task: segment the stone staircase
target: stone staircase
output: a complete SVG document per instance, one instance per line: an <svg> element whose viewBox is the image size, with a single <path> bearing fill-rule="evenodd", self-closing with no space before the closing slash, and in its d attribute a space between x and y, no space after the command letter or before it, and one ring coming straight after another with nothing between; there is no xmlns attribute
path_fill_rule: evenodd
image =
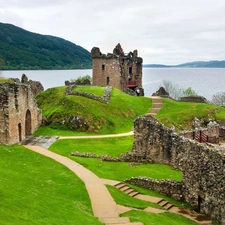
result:
<svg viewBox="0 0 225 225"><path fill-rule="evenodd" d="M156 203L165 209L168 210L170 210L173 206L174 208L174 205L163 199L162 199L158 202Z"/></svg>
<svg viewBox="0 0 225 225"><path fill-rule="evenodd" d="M153 96L149 98L153 99L152 100L152 107L149 112L148 115L150 115L155 116L162 107L163 106L163 102L161 98L157 96Z"/></svg>
<svg viewBox="0 0 225 225"><path fill-rule="evenodd" d="M140 193L138 192L132 188L129 187L129 186L122 182L121 182L115 185L114 186L123 192L127 194L132 197L134 197Z"/></svg>
<svg viewBox="0 0 225 225"><path fill-rule="evenodd" d="M165 210L169 210L173 208L175 206L164 199L155 197L147 196L141 194L135 190L124 183L122 182L119 183L114 185L117 188L123 192L129 195L129 196L144 200L152 202L157 204L163 208Z"/></svg>

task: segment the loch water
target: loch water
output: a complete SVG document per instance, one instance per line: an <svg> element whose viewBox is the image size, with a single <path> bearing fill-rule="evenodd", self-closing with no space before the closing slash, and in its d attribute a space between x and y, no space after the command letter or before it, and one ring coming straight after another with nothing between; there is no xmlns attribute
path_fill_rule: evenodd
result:
<svg viewBox="0 0 225 225"><path fill-rule="evenodd" d="M145 96L150 96L158 90L164 80L169 81L183 89L191 87L197 94L203 96L209 100L211 100L213 95L221 92L225 92L225 68L143 68L143 78L142 82L145 93ZM26 74L29 79L39 81L41 82L45 89L58 86L63 86L65 81L78 78L78 77L88 75L92 76L92 72L91 68L86 70L31 70L9 71L0 71L0 76L8 78L12 77L15 78L21 78L22 74Z"/></svg>

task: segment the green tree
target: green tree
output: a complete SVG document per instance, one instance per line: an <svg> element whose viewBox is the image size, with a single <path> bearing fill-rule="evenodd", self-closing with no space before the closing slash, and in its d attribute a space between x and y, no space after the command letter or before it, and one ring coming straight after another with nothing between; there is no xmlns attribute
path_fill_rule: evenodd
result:
<svg viewBox="0 0 225 225"><path fill-rule="evenodd" d="M197 93L190 87L185 90L183 90L183 94L184 96L197 95Z"/></svg>

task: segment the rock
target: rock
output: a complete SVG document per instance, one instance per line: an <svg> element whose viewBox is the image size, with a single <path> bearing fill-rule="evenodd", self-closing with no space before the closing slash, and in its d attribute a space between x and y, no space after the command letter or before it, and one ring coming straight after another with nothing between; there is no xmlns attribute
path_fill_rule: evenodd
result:
<svg viewBox="0 0 225 225"><path fill-rule="evenodd" d="M152 96L158 96L165 97L169 97L169 93L167 92L166 91L164 87L160 87L158 91L152 94Z"/></svg>

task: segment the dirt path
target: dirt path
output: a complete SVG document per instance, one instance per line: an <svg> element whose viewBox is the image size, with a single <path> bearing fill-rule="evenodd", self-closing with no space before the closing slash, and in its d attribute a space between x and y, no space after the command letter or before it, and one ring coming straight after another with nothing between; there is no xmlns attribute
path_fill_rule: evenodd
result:
<svg viewBox="0 0 225 225"><path fill-rule="evenodd" d="M128 224L139 225L143 225L143 223L130 223L129 218L121 218L119 215L124 212L130 210L125 207L120 206L116 204L114 200L110 194L103 181L93 173L81 165L66 157L62 156L38 146L30 145L25 145L26 148L43 155L47 157L51 158L60 163L64 165L72 171L84 182L89 195L91 200L94 216L98 217L100 221L107 225L114 224L114 225L119 224L130 225Z"/></svg>
<svg viewBox="0 0 225 225"><path fill-rule="evenodd" d="M104 138L117 137L130 136L134 134L133 131L130 131L130 132L118 134L114 134L102 135L86 136L60 136L59 139L87 139L92 138L90 139L100 138Z"/></svg>
<svg viewBox="0 0 225 225"><path fill-rule="evenodd" d="M107 184L113 186L119 183L119 181L115 181L104 179L99 178L92 172L81 165L70 159L66 157L59 155L44 148L39 146L31 145L25 145L26 148L33 151L53 159L58 162L64 165L72 171L84 182L90 198L94 215L94 216L98 217L99 220L107 225L144 225L141 222L131 223L129 218L120 217L119 215L133 209L128 207L117 205L108 190L105 185ZM187 210L181 211L183 210L176 207L173 212L180 214L192 220L193 220L199 224L208 224L206 225L213 224L208 220L203 221L198 220L198 214L192 215L191 213L187 213ZM142 195L139 195L138 199L147 200L145 201L155 202L159 200L154 197ZM147 212L158 213L164 213L166 210L161 210L149 207L143 210Z"/></svg>

